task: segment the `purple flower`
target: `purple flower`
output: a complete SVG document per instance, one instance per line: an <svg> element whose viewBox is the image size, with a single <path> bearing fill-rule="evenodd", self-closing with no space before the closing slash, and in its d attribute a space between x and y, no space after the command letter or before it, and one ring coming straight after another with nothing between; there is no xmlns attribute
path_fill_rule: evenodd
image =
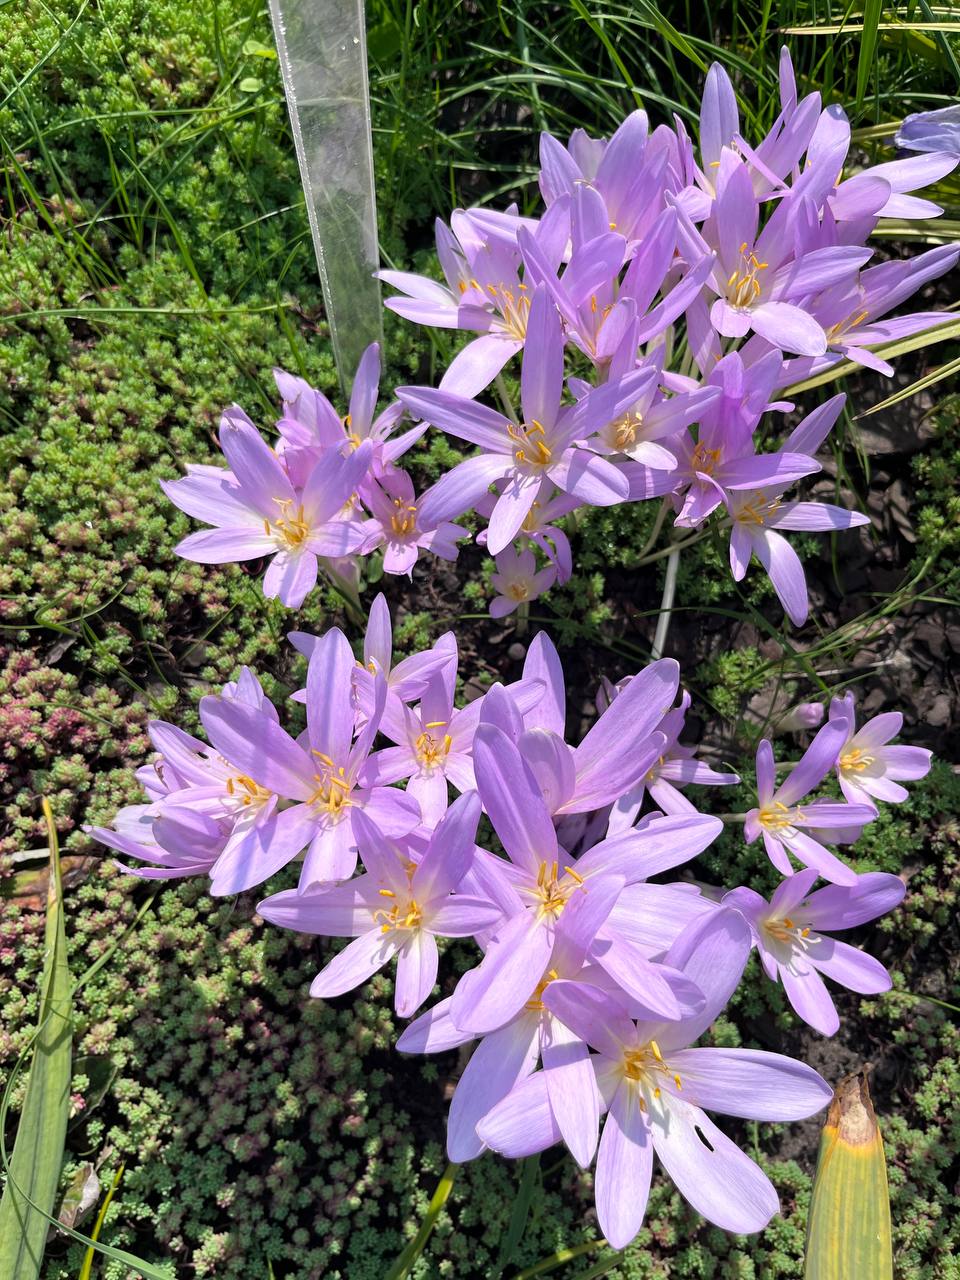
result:
<svg viewBox="0 0 960 1280"><path fill-rule="evenodd" d="M791 360L785 367L786 380L793 382L812 376L845 357L886 376L893 376L893 366L868 349L872 346L886 343L934 328L951 318L949 312L922 312L892 317L887 314L929 282L954 268L960 256L960 247L939 246L908 260L886 262L862 272L856 279L836 285L819 293L810 303L811 312L825 329L829 351L818 358Z"/></svg>
<svg viewBox="0 0 960 1280"><path fill-rule="evenodd" d="M570 901L592 894L596 885L616 878L629 885L661 868L665 847L670 848L670 866L696 855L717 836L717 820L706 818L658 819L594 846L575 860L560 847L540 781L506 733L492 724L481 724L474 741L474 767L481 801L510 860L501 872L515 899L515 910L487 947L483 962L459 981L450 1012L456 1026L480 1034L494 1030L520 1010L545 972ZM678 1017L685 997L668 972L660 972L627 944L620 946L615 938L607 938L593 956L619 982L628 981L631 995L642 1002L650 1016ZM604 763L612 758L600 735L581 744L580 775L572 782L585 808L591 789L605 793L615 785L602 775ZM639 680L649 702L657 698L652 685L662 674L655 663ZM604 730L612 735L626 722L626 716L613 717Z"/></svg>
<svg viewBox="0 0 960 1280"><path fill-rule="evenodd" d="M578 499L557 491L549 480L545 479L522 524L518 537L527 539L542 551L556 570L556 582L561 585L570 579L573 567L571 546L565 532L553 523L580 506ZM499 497L499 493L490 493L478 500L475 507L476 513L489 519ZM487 531L483 529L476 539L479 545L487 545Z"/></svg>
<svg viewBox="0 0 960 1280"><path fill-rule="evenodd" d="M687 166L699 187L697 194L688 188L677 197L691 217L701 220L709 215L715 194L715 176L725 149L735 148L748 164L753 188L758 196L770 193L780 195L787 191L783 181L798 164L814 133L820 109L820 94L812 93L798 103L796 84L789 51L783 48L779 59L781 111L766 137L754 148L750 147L740 133L739 115L733 85L720 63L712 63L706 78L700 114L700 167L693 166L691 153Z"/></svg>
<svg viewBox="0 0 960 1280"><path fill-rule="evenodd" d="M373 707L377 676L383 676L387 685L387 703L394 696L402 702L413 702L421 697L432 675L451 665L455 675L457 664L456 640L451 632L444 633L430 650L407 656L394 665L392 631L389 608L383 594L379 593L371 603L363 645L363 663L358 665L354 675L357 705L362 715L368 719ZM309 659L323 638L304 632L290 632L288 638L297 650ZM291 695L295 701L306 702L306 689Z"/></svg>
<svg viewBox="0 0 960 1280"><path fill-rule="evenodd" d="M411 1017L431 992L437 978L438 954L435 936L466 937L493 926L501 916L496 905L457 890L472 862L480 805L475 792L460 797L438 823L421 853L410 842L393 843L361 812L355 817L355 830L366 873L336 888L304 893L283 890L258 904L257 912L272 923L304 933L348 937L355 939L331 960L311 984L310 995L330 999L359 986L396 955L397 961L395 1008L400 1017Z"/></svg>
<svg viewBox="0 0 960 1280"><path fill-rule="evenodd" d="M851 842L857 839L863 826L876 818L876 810L872 805L816 801L801 806L799 802L835 768L848 731L848 722L844 719L830 721L821 728L799 762L778 788L775 784L775 768L772 746L766 738L759 743L756 758L758 806L746 814L745 835L749 844L762 834L766 851L773 865L786 877L794 874L787 852L834 884L851 886L857 882L857 874L816 839L814 833L831 842Z"/></svg>
<svg viewBox="0 0 960 1280"><path fill-rule="evenodd" d="M960 104L935 110L908 115L902 122L894 140L896 147L910 151L939 153L960 162Z"/></svg>
<svg viewBox="0 0 960 1280"><path fill-rule="evenodd" d="M718 255L711 282L718 297L711 308L710 319L718 333L729 338L744 338L751 330L782 350L808 356L824 355L827 345L825 331L802 304L806 296L833 284L852 279L873 252L865 247L841 245L815 248L795 258L791 221L792 206L784 200L775 210L763 229L758 233L759 207L747 167L731 150L723 148L716 173L717 195L710 220L705 226L705 241L689 225L684 252L701 257L704 251L714 248Z"/></svg>
<svg viewBox="0 0 960 1280"><path fill-rule="evenodd" d="M438 220L436 225L438 255L447 280L446 287L424 277L405 272L379 271L379 277L408 296L388 299L385 306L417 323L470 330L480 334L451 361L441 385L447 391L470 398L482 391L525 344L531 303L529 287L519 276L521 260L514 235L490 234L490 228L470 212L456 211L449 230ZM548 234L550 218L534 225L540 238Z"/></svg>
<svg viewBox="0 0 960 1280"><path fill-rule="evenodd" d="M496 556L496 572L492 575L491 582L497 594L489 606L490 617L499 619L513 613L521 603L533 601L550 589L557 579L557 567L553 563L538 571L535 556L528 548L518 553L507 547Z"/></svg>
<svg viewBox="0 0 960 1280"><path fill-rule="evenodd" d="M357 551L366 555L383 545L383 568L386 573L411 575L421 549L428 550L441 558L452 561L458 557L457 540L470 536L459 525L443 521L435 528L423 528L412 482L406 472L393 468L382 476L380 483L372 482L364 488L364 502L373 515L360 526L365 536Z"/></svg>
<svg viewBox="0 0 960 1280"><path fill-rule="evenodd" d="M341 452L356 448L367 439L374 445L371 466L375 471L396 461L425 433L426 424L418 424L397 438L389 439L404 414L403 406L396 400L375 417L381 371L380 347L374 342L363 353L353 381L348 415L341 419L327 397L313 388L303 379L276 369L274 375L283 403L284 415L277 424L283 442L279 448L283 462L294 484L302 487L319 458L330 448Z"/></svg>
<svg viewBox="0 0 960 1280"><path fill-rule="evenodd" d="M816 531L842 530L869 524L869 516L830 504L798 501L783 502L782 495L786 482L728 493L725 501L731 518L730 553L731 572L736 582L745 577L752 554L756 555L766 572L788 617L797 626L804 625L808 612L807 586L801 560L779 530ZM792 437L810 448L816 435L824 438L844 404L845 396L841 394L822 405L799 424Z"/></svg>
<svg viewBox="0 0 960 1280"><path fill-rule="evenodd" d="M597 1152L595 1183L599 1225L610 1245L623 1249L639 1231L645 1214L654 1150L678 1189L697 1211L726 1230L743 1233L761 1230L779 1207L776 1192L764 1173L706 1116L705 1109L758 1120L785 1121L805 1118L825 1107L833 1092L814 1069L781 1055L757 1051L688 1048L722 1010L740 979L750 947L749 928L734 912L719 911L684 934L667 954L706 994L706 1005L697 1013L671 1024L634 1021L616 995L561 980L548 984L542 1001L571 1032L597 1051L591 1062L607 1114ZM554 1109L549 1067L524 1079L478 1123L479 1136L490 1146L510 1156L528 1155L551 1145L563 1136ZM594 1120L589 1097L584 1094L583 1109L588 1122Z"/></svg>
<svg viewBox="0 0 960 1280"><path fill-rule="evenodd" d="M870 805L875 798L891 802L902 802L908 798L908 791L898 783L904 780L916 780L928 775L933 754L925 748L887 745L902 730L903 718L901 713L888 712L874 717L856 731L853 693L848 693L841 699L832 699L829 720L846 725L847 736L840 746L836 767L841 789L850 803Z"/></svg>
<svg viewBox="0 0 960 1280"><path fill-rule="evenodd" d="M449 1158L460 1163L478 1157L486 1146L477 1133L477 1124L491 1108L534 1071L539 1060L562 1069L552 1078L558 1124L578 1159L588 1164L591 1152L583 1150L579 1136L586 1133L589 1142L589 1117L592 1110L599 1114L599 1101L586 1044L565 1027L543 1003L543 991L558 978L576 979L579 984L606 980L602 970L583 966L598 923L610 909L624 883L618 877L594 881L588 894L577 894L561 917L546 967L530 998L500 1026L481 1037L453 1093L448 1120L447 1149ZM453 998L446 998L418 1018L402 1034L396 1047L404 1053L435 1053L458 1047L474 1039L475 1032L458 1027L452 1016Z"/></svg>
<svg viewBox="0 0 960 1280"><path fill-rule="evenodd" d="M642 805L644 794L648 791L652 801L668 815L698 814L697 809L678 789L690 784L717 786L735 785L741 780L736 773L721 773L695 758L695 748L680 746L678 739L683 730L686 713L690 704L690 695L683 690L680 706L667 711L657 727L664 740L660 753L638 783L613 805L609 829L611 833L633 824ZM620 696L629 685L630 679L610 689L612 696Z"/></svg>
<svg viewBox="0 0 960 1280"><path fill-rule="evenodd" d="M436 525L472 507L496 480L506 481L489 521L487 545L495 556L518 534L546 478L562 491L594 505L611 505L625 499L629 484L610 462L584 449L572 447L574 440L587 440L596 430L628 407L648 375L642 371L627 376L620 383L602 385L573 406L561 410L563 383L563 339L559 315L545 291L537 290L530 312L529 333L524 353L521 385L524 422L519 425L492 409L444 390L399 388L398 395L410 409L438 427L480 446L484 452L458 465L422 496L420 506L422 521Z"/></svg>
<svg viewBox="0 0 960 1280"><path fill-rule="evenodd" d="M211 896L234 892L246 837L275 813L278 795L263 787L211 747L173 725L154 720L147 729L158 756L137 773L153 803L148 806L136 806L118 815L121 844L116 843L116 833L98 828L91 833L102 842L127 853L174 869L177 875L209 873ZM244 666L238 679L223 686L222 697L249 707L276 723L279 717L252 672ZM154 870L148 874L156 879L161 873Z"/></svg>
<svg viewBox="0 0 960 1280"><path fill-rule="evenodd" d="M206 697L200 703L201 720L213 746L261 787L294 802L250 831L236 851L240 882L233 891L260 883L306 848L300 888L340 881L352 875L358 860L353 818L361 809L391 838L410 832L421 819L416 802L391 788L360 786L359 777L376 735L386 700L386 681L378 676L373 711L354 741L353 672L356 664L348 642L338 629L330 629L319 642L309 662L306 691L308 727L304 741L292 739L270 716L229 699Z"/></svg>
<svg viewBox="0 0 960 1280"><path fill-rule="evenodd" d="M778 732L796 732L819 727L824 717L825 709L822 703L810 702L803 702L796 705L780 718L776 726Z"/></svg>
<svg viewBox="0 0 960 1280"><path fill-rule="evenodd" d="M591 139L581 128L574 131L566 148L549 134L542 134L540 140L540 190L547 208L563 198L574 199L583 188L589 188L602 198L607 217L604 227L617 232L627 240L629 254L633 245L640 242L663 207L664 171L669 157L664 128L648 138L648 120L645 112L638 110L628 115L609 140Z"/></svg>
<svg viewBox="0 0 960 1280"><path fill-rule="evenodd" d="M870 955L824 935L825 930L852 928L893 910L905 896L905 884L898 876L874 872L859 876L851 886L830 886L810 894L818 872L808 868L781 882L769 903L753 890L742 886L726 894L722 902L739 910L747 920L768 978L782 982L788 1001L801 1018L824 1035L832 1035L839 1029L839 1017L821 974L860 994L876 994L890 989L891 981L886 969Z"/></svg>
<svg viewBox="0 0 960 1280"><path fill-rule="evenodd" d="M343 508L369 467L372 446L366 442L346 457L331 449L315 464L302 488L295 488L274 451L270 449L243 412L235 407L223 415L219 441L231 469L217 474L213 468L195 469L180 481L161 483L166 495L182 510L217 527L190 535L174 548L180 556L202 563L225 563L272 556L262 587L267 598L279 597L286 606L297 609L317 582L318 557L337 558L351 554L363 539L357 523L342 518Z"/></svg>
<svg viewBox="0 0 960 1280"><path fill-rule="evenodd" d="M118 811L113 821L113 828L89 827L85 829L94 839L107 846L151 865L136 868L115 861L114 865L122 872L148 879L171 879L210 873L220 857L229 836L229 825L190 808L150 804L129 806Z"/></svg>

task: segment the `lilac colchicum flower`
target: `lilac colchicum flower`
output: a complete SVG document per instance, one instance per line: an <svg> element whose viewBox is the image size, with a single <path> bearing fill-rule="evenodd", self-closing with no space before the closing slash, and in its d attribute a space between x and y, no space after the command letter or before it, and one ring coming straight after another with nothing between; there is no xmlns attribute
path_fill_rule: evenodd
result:
<svg viewBox="0 0 960 1280"><path fill-rule="evenodd" d="M394 697L405 704L421 698L431 677L444 668L457 666L457 650L455 637L448 631L428 650L407 656L394 665L392 626L389 609L384 595L380 592L371 603L363 645L363 661L354 673L354 686L358 707L365 717L369 715L373 706L376 677L381 675L387 683L387 706ZM309 659L322 638L303 632L290 632L287 637L298 651ZM294 700L304 702L307 694L305 688L292 695Z"/></svg>
<svg viewBox="0 0 960 1280"><path fill-rule="evenodd" d="M797 627L805 623L808 613L808 597L805 576L800 559L780 531L827 531L848 529L868 524L870 519L865 515L826 503L782 500L783 483L729 494L725 501L731 519L730 562L733 579L740 582L745 576L752 555L756 556L765 570L788 617ZM817 408L795 428L786 442L786 450L815 451L836 421L846 399L842 393Z"/></svg>
<svg viewBox="0 0 960 1280"><path fill-rule="evenodd" d="M761 740L756 755L758 806L746 814L744 832L749 844L762 835L766 851L773 865L785 876L793 875L788 853L834 884L852 886L857 882L857 874L819 841L816 836L831 842L851 843L857 839L863 826L876 819L877 811L871 804L853 804L819 800L801 805L800 801L835 768L848 731L848 721L844 718L831 720L821 728L799 762L778 788L775 782L775 766L772 746L768 740Z"/></svg>
<svg viewBox="0 0 960 1280"><path fill-rule="evenodd" d="M373 516L361 525L364 536L357 550L361 554L368 554L383 546L383 568L386 573L411 575L422 548L447 561L456 561L458 554L457 540L470 536L459 525L444 521L435 528L423 528L412 482L406 472L395 470L368 485L364 492L364 499Z"/></svg>
<svg viewBox="0 0 960 1280"><path fill-rule="evenodd" d="M776 728L778 732L795 732L818 728L824 720L825 709L822 703L804 702L795 705L777 721Z"/></svg>
<svg viewBox="0 0 960 1280"><path fill-rule="evenodd" d="M680 746L678 739L683 730L685 718L691 700L689 694L683 690L679 706L668 711L657 727L657 732L663 735L664 743L661 753L644 775L639 784L614 805L608 829L612 832L633 824L640 809L645 792L668 815L697 814L696 808L679 789L688 785L729 786L740 782L739 774L718 772L696 757L694 748ZM611 686L606 695L611 701L629 687L629 678L618 686Z"/></svg>
<svg viewBox="0 0 960 1280"><path fill-rule="evenodd" d="M826 931L856 927L891 911L902 901L907 887L898 876L873 872L858 876L853 886L830 886L810 893L819 873L809 868L781 882L769 902L749 887L739 887L723 897L723 904L739 910L748 922L767 977L781 982L790 1005L803 1020L823 1035L831 1036L839 1029L839 1017L822 976L860 994L877 994L890 989L892 984L886 969L869 954L826 936Z"/></svg>
<svg viewBox="0 0 960 1280"><path fill-rule="evenodd" d="M908 115L902 122L894 140L896 146L909 151L939 153L960 163L960 105L954 105L936 110Z"/></svg>
<svg viewBox="0 0 960 1280"><path fill-rule="evenodd" d="M490 518L487 547L496 556L519 532L546 478L563 491L595 505L612 505L626 498L629 484L610 462L584 448L574 448L574 442L588 440L600 427L627 410L648 377L644 370L628 375L618 383L600 386L573 406L561 409L563 378L563 341L559 313L546 293L538 289L531 304L528 337L524 352L521 388L524 420L520 425L488 407L441 390L398 388L398 397L414 413L457 436L479 445L484 452L459 464L424 495L419 508L424 522L438 523L468 510L497 480L506 481Z"/></svg>
<svg viewBox="0 0 960 1280"><path fill-rule="evenodd" d="M669 866L701 853L719 834L719 821L701 816L654 820L595 845L574 860L560 846L538 778L505 733L494 725L481 725L474 742L474 766L481 800L512 864L504 885L515 901L514 912L492 940L480 965L460 980L450 1011L456 1027L479 1034L494 1030L523 1007L545 972L568 904L579 895L593 893L595 886L613 878L630 885L661 868L665 844L670 848ZM681 1014L686 996L668 971L655 969L629 944L605 935L593 958L620 983L627 982L631 997L644 1004L648 1016L675 1018ZM604 752L600 741L591 747L590 758L575 784L583 793L613 783L604 774L604 762L629 749L620 732L626 717L611 717L605 728L612 738ZM640 681L649 701L657 697L653 683L664 676L655 663ZM604 790L598 798L602 804L610 793ZM598 936L604 920L596 921Z"/></svg>
<svg viewBox="0 0 960 1280"><path fill-rule="evenodd" d="M109 848L148 863L148 867L134 868L118 861L113 862L119 871L148 879L174 879L212 873L228 840L228 831L223 824L192 808L149 804L124 807L115 814L112 828L86 827L87 833Z"/></svg>
<svg viewBox="0 0 960 1280"><path fill-rule="evenodd" d="M597 1052L591 1060L606 1116L597 1151L595 1183L599 1226L612 1247L625 1248L642 1226L651 1179L654 1150L679 1191L704 1217L729 1231L744 1233L760 1231L779 1207L777 1194L764 1173L706 1116L705 1109L739 1117L780 1122L805 1118L824 1108L833 1092L814 1069L781 1055L752 1050L688 1048L726 1004L739 981L752 943L746 923L732 911L720 911L679 938L666 958L683 969L705 993L706 1005L697 1013L673 1023L636 1022L615 994L562 980L550 982L541 996L545 1006L574 1034ZM524 1079L478 1123L479 1136L494 1149L519 1158L543 1150L563 1137L554 1109L550 1066ZM585 1119L594 1129L584 1148L597 1147L597 1112L584 1107Z"/></svg>
<svg viewBox="0 0 960 1280"><path fill-rule="evenodd" d="M337 559L357 550L363 538L355 522L340 518L344 506L369 466L372 446L364 443L346 457L332 451L319 460L300 490L295 489L276 454L267 445L243 412L235 407L223 415L219 440L231 469L227 473L204 467L175 482L161 482L165 493L180 509L217 527L189 535L175 548L178 554L201 563L222 563L273 556L264 580L264 594L279 598L290 607L299 607L317 581L318 558Z"/></svg>
<svg viewBox="0 0 960 1280"><path fill-rule="evenodd" d="M856 731L853 693L848 693L841 699L833 699L830 708L830 721L847 725L847 736L840 746L836 767L839 783L845 797L853 804L873 804L876 799L897 803L908 799L908 792L899 782L921 779L929 773L933 754L925 748L887 744L902 730L903 716L899 712L888 712L875 717Z"/></svg>
<svg viewBox="0 0 960 1280"><path fill-rule="evenodd" d="M359 779L382 718L387 692L385 678L377 676L373 710L356 738L352 680L356 661L343 633L333 628L321 639L309 660L306 693L308 727L305 746L288 735L275 721L252 708L226 699L208 696L200 701L201 720L212 744L260 786L296 803L271 815L245 837L238 861L246 868L242 883L234 891L260 883L306 848L301 881L304 891L317 883L336 883L351 876L356 866L357 850L353 819L362 808L388 838L406 834L417 826L421 816L416 802L393 789L380 786L364 787Z"/></svg>
<svg viewBox="0 0 960 1280"><path fill-rule="evenodd" d="M489 606L490 617L499 619L511 614L522 604L534 601L551 588L557 580L558 572L555 564L549 564L539 571L534 553L528 549L516 553L507 548L496 557L496 572L492 574L491 583L497 594Z"/></svg>
<svg viewBox="0 0 960 1280"><path fill-rule="evenodd" d="M354 819L355 829L366 873L337 888L303 893L285 890L260 902L256 911L272 923L304 933L355 938L315 978L309 991L313 997L332 998L353 989L397 956L395 1004L397 1015L410 1018L428 997L437 979L438 959L435 936L468 937L493 926L500 919L500 908L486 900L457 892L473 858L480 803L474 791L458 798L437 825L419 858L407 845L390 841L361 811Z"/></svg>

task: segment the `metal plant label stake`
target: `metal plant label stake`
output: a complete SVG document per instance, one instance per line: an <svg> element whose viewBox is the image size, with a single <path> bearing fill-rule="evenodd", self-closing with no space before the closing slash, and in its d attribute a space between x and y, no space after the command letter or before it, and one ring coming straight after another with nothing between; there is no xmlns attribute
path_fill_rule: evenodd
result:
<svg viewBox="0 0 960 1280"><path fill-rule="evenodd" d="M372 341L382 341L380 285L372 276L379 264L363 0L270 0L270 10L312 236L341 385L348 389L362 351Z"/></svg>

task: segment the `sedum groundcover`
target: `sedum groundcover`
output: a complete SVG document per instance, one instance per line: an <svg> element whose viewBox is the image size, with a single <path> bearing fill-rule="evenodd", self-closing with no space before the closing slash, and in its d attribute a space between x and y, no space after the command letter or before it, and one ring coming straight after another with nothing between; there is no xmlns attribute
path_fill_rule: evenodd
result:
<svg viewBox="0 0 960 1280"><path fill-rule="evenodd" d="M252 890L214 899L202 878L153 885L123 876L85 832L141 798L133 772L150 758L149 719L199 731L198 703L249 665L278 706L305 683L306 663L283 639L291 626L320 636L336 624L358 645L364 628L332 587L316 589L295 615L260 590L261 565L197 566L173 550L196 527L159 490L191 463L216 462L220 412L236 400L266 429L279 414L271 367L278 364L338 400L266 14L239 2L191 13L174 4L121 3L0 12L6 54L0 124L5 153L2 339L3 484L2 627L2 1061L9 1072L32 1033L43 950L42 794L52 802L65 853L67 932L73 974L115 949L77 998L71 1112L63 1190L94 1166L103 1191L124 1165L100 1238L183 1274L382 1277L417 1229L446 1163L444 1110L467 1061L457 1048L428 1058L398 1056L392 969L332 1000L309 998L309 985L336 947L264 924ZM832 457L802 495L867 511L873 524L835 536L796 536L813 603L806 627L785 632L781 605L756 565L739 588L728 576L725 540L713 535L682 553L668 647L694 700L685 735L737 770L749 795L758 740L773 730L778 759L798 759L810 739L782 725L789 708L855 690L860 717L902 710L905 741L940 757L903 804L884 806L852 850L856 872L903 876L907 895L893 915L846 935L888 966L894 989L866 999L834 987L841 1029L827 1040L809 1030L752 958L744 982L703 1043L788 1053L835 1079L868 1061L887 1146L898 1273L909 1278L951 1276L957 1249L957 869L956 692L947 675L960 638L948 606L956 594L956 411L946 382L858 422L845 413L832 435ZM750 8L668 16L684 36L655 29L626 7L551 6L544 14L479 6L447 24L442 5L368 9L383 260L439 278L431 219L465 203L536 211L537 132L610 134L633 107L695 127L705 66L717 56L731 72L754 137L776 116L779 36ZM489 1153L462 1167L415 1275L513 1275L560 1250L584 1248L560 1274L746 1277L799 1275L819 1118L795 1125L735 1122L726 1127L772 1179L782 1211L759 1236L737 1237L706 1224L657 1173L641 1233L618 1259L600 1241L591 1178L559 1147L521 1165ZM566 671L570 741L595 720L595 690L648 665L665 575L664 558L643 565L658 503L578 511L571 576L533 608L539 623L491 620L485 610L500 592L483 549L466 544L454 566L424 555L407 581L367 562L364 611L383 589L394 619L394 656L422 651L453 628L460 648L458 704L519 676L538 625L556 642ZM957 88L949 36L919 48L885 37L866 85L850 80L858 36L793 40L800 87L848 105L857 128L943 104ZM435 386L462 342L387 315L384 385ZM702 884L749 885L768 898L780 877L731 824L685 871ZM432 428L404 458L420 492L452 469L470 448ZM900 359L894 381L846 379L855 413L950 358L950 343ZM939 229L924 221L918 245L878 242L881 258L949 240L958 186L948 177L936 191L947 211ZM440 996L476 961L470 942L441 943ZM44 1274L76 1276L84 1249L54 1236ZM950 301L949 284L930 284L915 309L939 309ZM725 813L731 792L695 791L702 812ZM862 164L894 155L866 136ZM269 893L293 889L295 867L272 877ZM812 11L791 5L780 26L812 21ZM14 1082L8 1144L24 1088Z"/></svg>

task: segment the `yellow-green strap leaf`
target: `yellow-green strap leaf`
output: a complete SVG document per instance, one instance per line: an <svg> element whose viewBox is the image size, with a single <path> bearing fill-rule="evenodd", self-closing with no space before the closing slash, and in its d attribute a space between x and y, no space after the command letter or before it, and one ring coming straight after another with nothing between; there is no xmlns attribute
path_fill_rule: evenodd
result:
<svg viewBox="0 0 960 1280"><path fill-rule="evenodd" d="M869 1092L866 1068L839 1081L823 1131L809 1214L804 1280L892 1280L893 1270L890 1212L883 1144Z"/></svg>

